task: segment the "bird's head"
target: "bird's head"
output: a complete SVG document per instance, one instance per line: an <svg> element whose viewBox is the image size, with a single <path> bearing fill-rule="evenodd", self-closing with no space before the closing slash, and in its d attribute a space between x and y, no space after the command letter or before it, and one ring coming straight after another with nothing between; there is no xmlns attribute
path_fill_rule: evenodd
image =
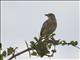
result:
<svg viewBox="0 0 80 60"><path fill-rule="evenodd" d="M52 13L49 13L44 15L50 18L50 17L54 17L56 16Z"/></svg>

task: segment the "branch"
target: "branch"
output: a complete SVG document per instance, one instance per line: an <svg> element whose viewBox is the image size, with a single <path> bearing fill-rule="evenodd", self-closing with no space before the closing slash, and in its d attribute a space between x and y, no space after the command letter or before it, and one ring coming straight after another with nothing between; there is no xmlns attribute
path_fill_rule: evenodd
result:
<svg viewBox="0 0 80 60"><path fill-rule="evenodd" d="M27 41L25 39L25 41L27 48L29 48L28 45ZM29 51L29 57L31 57L30 50Z"/></svg>
<svg viewBox="0 0 80 60"><path fill-rule="evenodd" d="M17 56L19 56L19 55L24 53L28 51L30 55L30 51L30 50L34 50L33 49L37 51L32 52L32 54L31 55L38 56L42 57L46 55L51 51L47 50L50 49L53 44L54 46L57 45L63 45L61 46L67 45L71 45L79 49L80 49L80 48L76 46L78 43L77 41L73 41L69 42L69 43L64 40L55 40L52 36L51 38L50 36L51 40L46 40L45 38L42 42L42 40L39 41L35 36L35 40L37 41L30 41L31 46L30 44L31 47L24 50L10 57L8 60L11 60ZM52 57L54 52L56 52L55 48L53 51L52 49L52 54L50 55L47 56L50 57L48 56ZM26 41L25 41L27 48L28 46L28 45ZM49 46L47 45L52 44Z"/></svg>
<svg viewBox="0 0 80 60"><path fill-rule="evenodd" d="M80 49L80 47L76 46L75 47L79 49Z"/></svg>
<svg viewBox="0 0 80 60"><path fill-rule="evenodd" d="M10 60L17 56L18 56L26 52L26 51L33 50L32 48L27 48L29 49L26 49L18 53L13 56L12 56L7 60Z"/></svg>

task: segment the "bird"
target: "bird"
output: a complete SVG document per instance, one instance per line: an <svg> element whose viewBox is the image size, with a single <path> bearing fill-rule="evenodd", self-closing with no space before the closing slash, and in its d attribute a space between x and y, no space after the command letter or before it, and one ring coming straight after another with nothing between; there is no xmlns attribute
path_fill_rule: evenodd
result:
<svg viewBox="0 0 80 60"><path fill-rule="evenodd" d="M55 31L57 27L57 23L55 15L56 14L50 13L44 15L48 17L48 18L43 24L40 32L40 36L41 38L46 37L47 37Z"/></svg>

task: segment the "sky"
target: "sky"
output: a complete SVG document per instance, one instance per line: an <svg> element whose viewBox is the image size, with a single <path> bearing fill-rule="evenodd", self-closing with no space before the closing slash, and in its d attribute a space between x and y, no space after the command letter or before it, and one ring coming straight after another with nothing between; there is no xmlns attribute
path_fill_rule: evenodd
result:
<svg viewBox="0 0 80 60"><path fill-rule="evenodd" d="M3 46L4 51L7 48L11 46L14 47L20 47L17 50L17 52L19 52L25 49L26 49L25 39L29 44L29 42L34 40L33 37L39 37L40 30L43 23L43 22L47 20L47 16L46 18L45 14L50 13L51 13L55 14L57 21L58 26L57 27L56 31L53 33L56 33L55 38L55 39L59 39L64 40L68 42L70 42L72 40L76 40L80 43L79 40L79 3L75 1L76 2L66 1L56 1L50 2L44 1L40 2L42 1L25 1L27 2L23 1L14 1L16 2L10 1L2 1L1 4L1 39ZM78 60L79 58L79 51L80 53L79 49L76 48L71 46L57 46L56 48L57 52L55 53L54 57L50 58L53 59L62 59L60 60L64 59L67 60L65 59L69 59L72 60L70 59ZM29 58L28 53L25 53L17 57L17 60L19 59L23 60L24 58L24 60L28 59L29 60L33 59L36 60L34 59L46 60L44 59L50 60L49 58L45 57L41 58L37 57L33 57ZM80 44L79 45L77 46L80 46Z"/></svg>

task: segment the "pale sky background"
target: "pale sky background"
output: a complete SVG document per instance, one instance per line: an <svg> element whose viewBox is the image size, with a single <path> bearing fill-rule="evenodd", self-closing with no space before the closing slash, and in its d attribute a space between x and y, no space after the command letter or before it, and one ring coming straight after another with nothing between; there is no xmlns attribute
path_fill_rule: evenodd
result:
<svg viewBox="0 0 80 60"><path fill-rule="evenodd" d="M23 2L18 1L14 2L10 1L12 2L4 1L6 2L1 2L1 25L2 29L1 33L2 37L1 35L1 40L3 44L3 49L7 49L6 48L11 46L14 47L19 47L17 51L18 52L23 50L26 49L25 41L25 39L28 43L34 39L32 38L36 36L39 37L39 33L42 25L45 20L46 22L47 16L46 18L45 14L50 13L54 13L56 17L58 25L58 26L55 32L56 33L55 38L55 39L59 39L66 40L68 42L70 42L72 40L78 40L79 42L79 3L77 2L69 2L71 1L67 2L66 1L64 2L60 1L59 3L59 1L49 2L33 2L25 1L27 2L23 1ZM60 60L64 59L65 60L65 59L72 60L70 59L78 60L79 58L79 51L80 53L79 49L76 48L71 46L57 46L56 49L57 51L52 59L51 57L52 60L54 59L62 59ZM21 60L19 59L24 60L22 59L27 60L25 59L29 60L34 59L32 60L38 59L42 60L47 59L45 60L50 60L49 58L45 57L41 58L37 57L33 57L29 58L28 53L25 53L23 54L19 56L18 56L16 60ZM78 45L79 47L80 45L80 44ZM6 60L8 58L4 59Z"/></svg>

